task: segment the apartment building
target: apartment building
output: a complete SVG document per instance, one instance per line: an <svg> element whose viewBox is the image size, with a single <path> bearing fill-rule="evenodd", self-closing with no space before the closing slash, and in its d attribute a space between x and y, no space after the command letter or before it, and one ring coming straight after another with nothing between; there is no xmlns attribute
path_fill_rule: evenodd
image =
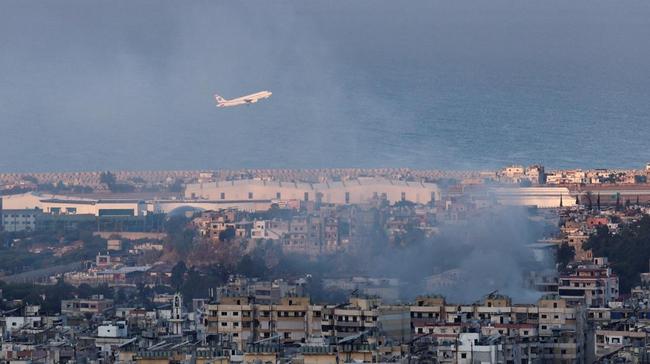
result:
<svg viewBox="0 0 650 364"><path fill-rule="evenodd" d="M569 302L575 305L582 302L589 307L605 307L612 301L617 300L619 296L619 282L618 278L608 265L607 258L594 258L591 264L578 264L570 273L561 275L559 279L559 286L558 290L559 294Z"/></svg>
<svg viewBox="0 0 650 364"><path fill-rule="evenodd" d="M274 338L282 343L295 342L305 342L309 337L321 337L321 313L322 307L317 305L310 305L308 297L283 297L278 304L259 304L247 297L224 297L217 303L208 305L206 324L208 334L219 334L230 336L239 348L245 348L247 344L254 343L260 340Z"/></svg>
<svg viewBox="0 0 650 364"><path fill-rule="evenodd" d="M78 316L86 314L112 314L114 311L114 304L112 299L106 299L102 295L94 296L88 299L83 299L79 298L68 300L61 300L61 315Z"/></svg>

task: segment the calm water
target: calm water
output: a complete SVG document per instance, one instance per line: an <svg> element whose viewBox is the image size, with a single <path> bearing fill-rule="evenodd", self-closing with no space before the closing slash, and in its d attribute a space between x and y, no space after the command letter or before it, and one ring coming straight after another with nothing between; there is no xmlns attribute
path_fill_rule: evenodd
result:
<svg viewBox="0 0 650 364"><path fill-rule="evenodd" d="M168 2L107 2L65 1L52 5L5 0L0 15L0 171L273 167L401 166L425 168L490 168L512 163L542 163L550 167L640 167L650 160L650 3L646 1L454 1L410 1L406 4L389 1L322 2L195 2L191 5ZM229 98L263 89L272 90L272 98L247 108L215 109L211 96L216 91Z"/></svg>

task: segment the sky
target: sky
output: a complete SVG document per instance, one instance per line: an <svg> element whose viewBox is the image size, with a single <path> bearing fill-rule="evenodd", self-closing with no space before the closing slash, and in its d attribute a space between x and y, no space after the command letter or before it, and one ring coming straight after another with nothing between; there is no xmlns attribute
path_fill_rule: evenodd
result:
<svg viewBox="0 0 650 364"><path fill-rule="evenodd" d="M648 1L558 0L431 1L415 0L406 3L384 0L332 1L106 1L64 0L60 1L0 0L0 172L144 169L291 168L343 167L404 167L449 169L496 168L512 163L542 163L551 168L639 167L650 160L646 141L650 135L650 7ZM215 92L228 98L267 89L273 92L273 97L251 106L216 109L212 97Z"/></svg>

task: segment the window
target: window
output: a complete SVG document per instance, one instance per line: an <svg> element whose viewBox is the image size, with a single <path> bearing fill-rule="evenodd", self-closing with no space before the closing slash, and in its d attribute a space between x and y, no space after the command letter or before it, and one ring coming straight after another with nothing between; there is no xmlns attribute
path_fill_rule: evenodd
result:
<svg viewBox="0 0 650 364"><path fill-rule="evenodd" d="M281 199L281 193L280 192L276 192L276 199Z"/></svg>
<svg viewBox="0 0 650 364"><path fill-rule="evenodd" d="M227 323L225 322L221 322L221 326L224 327L228 326L227 325Z"/></svg>
<svg viewBox="0 0 650 364"><path fill-rule="evenodd" d="M310 193L306 192L304 194L304 201L309 201L309 194Z"/></svg>
<svg viewBox="0 0 650 364"><path fill-rule="evenodd" d="M135 216L134 213L134 209L99 209L99 213L98 211L99 216Z"/></svg>
<svg viewBox="0 0 650 364"><path fill-rule="evenodd" d="M222 192L220 194L220 199L223 200L225 199L225 194L226 193Z"/></svg>
<svg viewBox="0 0 650 364"><path fill-rule="evenodd" d="M249 192L248 195L248 199L253 199L253 192Z"/></svg>
<svg viewBox="0 0 650 364"><path fill-rule="evenodd" d="M405 192L401 192L401 200L404 201L406 200L406 194Z"/></svg>
<svg viewBox="0 0 650 364"><path fill-rule="evenodd" d="M462 359L464 359L468 356L467 355L466 353L462 353L461 356Z"/></svg>
<svg viewBox="0 0 650 364"><path fill-rule="evenodd" d="M221 314L221 316L227 316L227 312L226 311L222 311Z"/></svg>
<svg viewBox="0 0 650 364"><path fill-rule="evenodd" d="M345 192L345 203L348 204L350 203L350 194L349 192Z"/></svg>

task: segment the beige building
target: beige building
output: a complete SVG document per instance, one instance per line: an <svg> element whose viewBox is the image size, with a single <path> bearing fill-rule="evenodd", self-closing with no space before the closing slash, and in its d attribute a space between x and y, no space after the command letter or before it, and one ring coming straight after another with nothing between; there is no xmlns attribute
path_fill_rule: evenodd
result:
<svg viewBox="0 0 650 364"><path fill-rule="evenodd" d="M321 306L315 305L310 305L308 297L285 297L281 299L279 304L256 304L246 297L223 297L218 304L208 304L207 330L209 334L224 334L231 337L233 342L240 348L244 349L248 343L271 338L277 335L279 342L304 342L311 337L321 337Z"/></svg>
<svg viewBox="0 0 650 364"><path fill-rule="evenodd" d="M421 204L440 199L440 192L437 185L429 183L413 182L380 178L360 177L354 180L319 183L287 182L259 180L243 180L190 184L186 186L185 195L186 200L239 201L245 202L256 201L279 201L286 200L317 201L335 204L357 204L367 202L373 199L383 198L393 203L405 200Z"/></svg>
<svg viewBox="0 0 650 364"><path fill-rule="evenodd" d="M499 187L495 188L491 188L490 192L499 204L510 206L535 206L539 208L556 208L561 206L568 207L575 205L575 196L572 196L568 188L564 187Z"/></svg>
<svg viewBox="0 0 650 364"><path fill-rule="evenodd" d="M38 209L44 213L56 215L83 215L106 216L144 216L147 212L147 205L144 201L138 200L115 200L101 199L79 198L66 196L34 193L31 192L22 194L2 196L2 205L4 209Z"/></svg>
<svg viewBox="0 0 650 364"><path fill-rule="evenodd" d="M71 316L78 316L86 314L101 314L112 313L114 310L114 304L112 299L106 299L102 296L98 296L87 299L82 299L78 298L69 300L61 300L61 314Z"/></svg>

